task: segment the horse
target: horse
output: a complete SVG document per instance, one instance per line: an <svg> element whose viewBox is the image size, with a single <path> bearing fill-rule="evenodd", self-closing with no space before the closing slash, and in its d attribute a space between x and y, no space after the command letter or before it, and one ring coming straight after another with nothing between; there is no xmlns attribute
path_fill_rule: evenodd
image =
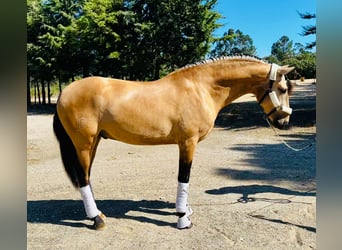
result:
<svg viewBox="0 0 342 250"><path fill-rule="evenodd" d="M214 124L220 110L228 105L241 96L249 93L254 94L267 120L274 126L280 129L287 128L292 110L289 105L289 97L291 86L284 76L295 68L287 65L281 66L269 63L257 58L248 56L230 56L205 60L176 70L155 81L131 81L99 76L91 76L74 81L64 88L58 98L53 119L53 129L59 145L61 157L65 170L75 188L80 192L87 217L94 222L93 227L96 231L106 228L105 216L97 207L92 190L90 180L91 167L95 156L97 147L101 138L115 140L134 145L146 145L177 144L179 149L178 180L176 199L177 229L191 228L192 224L190 216L193 212L188 202L190 172L195 150L198 143L206 138L214 128Z"/></svg>

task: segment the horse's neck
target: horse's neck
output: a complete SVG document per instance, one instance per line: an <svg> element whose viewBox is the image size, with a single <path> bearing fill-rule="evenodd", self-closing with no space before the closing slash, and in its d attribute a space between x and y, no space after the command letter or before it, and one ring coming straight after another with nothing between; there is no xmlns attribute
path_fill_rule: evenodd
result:
<svg viewBox="0 0 342 250"><path fill-rule="evenodd" d="M250 93L256 94L256 91L259 86L267 81L270 67L270 65L256 62L256 63L239 63L224 65L214 65L210 69L202 70L203 74L206 74L203 72L210 72L211 77L202 76L199 74L196 76L203 79L207 79L208 83L204 83L210 88L208 88L211 93L211 95L219 107L223 107L229 104L241 96Z"/></svg>

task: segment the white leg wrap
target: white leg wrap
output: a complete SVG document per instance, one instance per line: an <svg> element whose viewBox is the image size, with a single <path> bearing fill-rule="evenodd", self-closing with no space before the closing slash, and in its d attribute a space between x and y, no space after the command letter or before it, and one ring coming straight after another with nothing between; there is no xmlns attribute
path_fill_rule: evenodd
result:
<svg viewBox="0 0 342 250"><path fill-rule="evenodd" d="M177 228L180 229L187 229L192 227L192 223L189 217L187 216L182 216L184 217L179 217L177 223Z"/></svg>
<svg viewBox="0 0 342 250"><path fill-rule="evenodd" d="M189 183L184 183L178 182L177 194L176 203L176 212L182 213L186 213L187 211L188 195Z"/></svg>
<svg viewBox="0 0 342 250"><path fill-rule="evenodd" d="M91 219L95 217L101 213L97 208L93 195L90 185L88 185L81 188L80 187L80 191L82 198L85 210L88 218L92 218Z"/></svg>
<svg viewBox="0 0 342 250"><path fill-rule="evenodd" d="M193 212L189 205L188 204L188 193L189 185L188 183L184 183L178 182L177 194L176 203L176 212L181 213L185 213L185 215L181 217L178 218L177 224L177 228L182 229L186 228L190 228L192 225L191 221L189 217Z"/></svg>

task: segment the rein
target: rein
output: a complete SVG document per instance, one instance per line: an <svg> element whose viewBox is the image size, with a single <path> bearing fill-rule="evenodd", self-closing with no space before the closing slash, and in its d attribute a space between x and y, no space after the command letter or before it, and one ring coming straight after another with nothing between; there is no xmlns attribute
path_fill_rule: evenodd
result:
<svg viewBox="0 0 342 250"><path fill-rule="evenodd" d="M275 129L266 117L265 119L270 127L271 127L275 134L281 139L282 143L290 149L296 152L298 152L306 149L310 147L315 143L313 142L312 142L305 146L301 148L295 148L291 146L283 139L282 139Z"/></svg>

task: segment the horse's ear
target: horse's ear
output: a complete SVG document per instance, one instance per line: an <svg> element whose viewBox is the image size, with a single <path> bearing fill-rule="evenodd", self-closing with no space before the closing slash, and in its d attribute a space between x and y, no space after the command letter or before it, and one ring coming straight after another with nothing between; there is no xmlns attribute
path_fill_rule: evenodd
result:
<svg viewBox="0 0 342 250"><path fill-rule="evenodd" d="M285 66L280 66L278 70L278 73L282 75L286 75L287 74L296 68L294 67L290 67L287 65L283 65Z"/></svg>

